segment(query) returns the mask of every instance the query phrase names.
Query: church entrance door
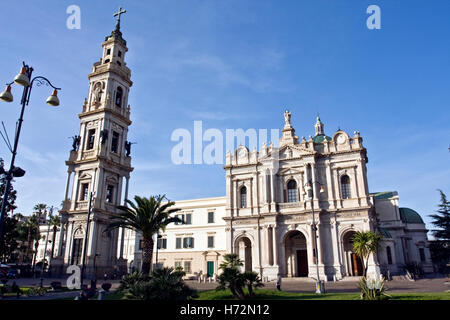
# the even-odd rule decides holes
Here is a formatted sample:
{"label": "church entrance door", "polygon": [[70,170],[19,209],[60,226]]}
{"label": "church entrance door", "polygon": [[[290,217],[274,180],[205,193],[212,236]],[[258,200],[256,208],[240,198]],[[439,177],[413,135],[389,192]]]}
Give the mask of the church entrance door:
{"label": "church entrance door", "polygon": [[352,267],[353,275],[356,276],[362,276],[363,274],[363,269],[360,257],[356,254],[355,253],[351,253]]}
{"label": "church entrance door", "polygon": [[307,250],[297,250],[297,273],[299,277],[307,277],[308,275],[308,263]]}

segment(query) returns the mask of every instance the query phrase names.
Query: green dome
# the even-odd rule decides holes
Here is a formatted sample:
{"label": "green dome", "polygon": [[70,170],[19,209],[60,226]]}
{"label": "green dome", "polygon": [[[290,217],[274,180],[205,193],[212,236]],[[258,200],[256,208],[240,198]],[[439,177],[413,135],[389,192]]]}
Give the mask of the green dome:
{"label": "green dome", "polygon": [[424,223],[420,215],[415,211],[409,208],[399,208],[401,220],[406,223],[419,223],[423,224]]}
{"label": "green dome", "polygon": [[[323,143],[325,135],[323,134],[319,134],[321,135],[316,135],[313,139],[314,143]],[[326,140],[331,141],[332,138],[328,136],[325,137],[328,139]]]}
{"label": "green dome", "polygon": [[379,227],[378,230],[381,235],[385,238],[392,238],[391,234],[390,233],[387,229]]}

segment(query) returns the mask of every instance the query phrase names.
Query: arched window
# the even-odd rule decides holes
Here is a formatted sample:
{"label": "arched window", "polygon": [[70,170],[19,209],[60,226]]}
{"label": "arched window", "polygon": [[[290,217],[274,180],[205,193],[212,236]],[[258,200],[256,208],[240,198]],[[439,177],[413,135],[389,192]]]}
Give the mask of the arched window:
{"label": "arched window", "polygon": [[347,199],[351,198],[350,182],[350,178],[346,175],[343,175],[341,178],[341,183],[342,197],[343,199]]}
{"label": "arched window", "polygon": [[297,202],[298,200],[297,188],[297,184],[295,180],[290,180],[287,185],[288,193],[288,202]]}
{"label": "arched window", "polygon": [[392,255],[390,246],[387,246],[386,248],[387,260],[389,265],[393,264],[392,263]]}
{"label": "arched window", "polygon": [[116,93],[115,103],[117,107],[121,107],[122,105],[123,89],[120,87],[118,87]]}
{"label": "arched window", "polygon": [[246,208],[247,206],[247,190],[245,186],[243,186],[240,190],[240,207],[242,208]]}

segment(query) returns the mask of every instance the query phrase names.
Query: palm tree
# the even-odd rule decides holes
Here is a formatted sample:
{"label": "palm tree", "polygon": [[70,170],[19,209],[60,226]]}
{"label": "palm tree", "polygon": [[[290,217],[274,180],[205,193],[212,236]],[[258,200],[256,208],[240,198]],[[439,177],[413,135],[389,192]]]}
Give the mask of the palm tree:
{"label": "palm tree", "polygon": [[33,240],[38,240],[39,238],[39,224],[36,215],[32,215],[34,216],[29,217],[25,223],[24,222],[24,226],[27,230],[27,246],[26,255],[24,255],[28,258],[30,254],[30,251],[32,247]]}
{"label": "palm tree", "polygon": [[32,208],[34,209],[37,214],[38,212],[38,217],[41,218],[41,216],[43,213],[43,211],[45,211],[47,207],[47,205],[42,203],[40,203],[36,205]]}
{"label": "palm tree", "polygon": [[54,215],[50,214],[49,216],[50,224],[53,228],[52,241],[51,254],[50,258],[52,259],[54,255],[55,242],[56,238],[56,233],[58,228],[61,224],[61,220],[59,215],[58,214]]}
{"label": "palm tree", "polygon": [[112,221],[105,230],[104,232],[119,228],[124,228],[133,230],[142,234],[143,241],[142,256],[142,273],[149,274],[152,267],[152,257],[154,244],[153,235],[160,230],[164,231],[166,226],[172,222],[183,223],[183,221],[177,217],[171,217],[169,215],[181,209],[170,209],[176,202],[169,201],[162,203],[164,199],[166,199],[165,195],[159,195],[148,198],[136,196],[134,198],[135,203],[129,200],[125,202],[130,206],[117,206],[120,212],[119,215],[111,217]]}
{"label": "palm tree", "polygon": [[377,232],[365,231],[367,232],[362,232],[356,231],[352,238],[353,244],[353,249],[358,256],[360,257],[364,272],[363,273],[363,277],[365,278],[367,274],[368,262],[370,255],[375,253],[378,251],[380,242],[383,238],[381,234]]}
{"label": "palm tree", "polygon": [[216,290],[224,290],[227,288],[230,290],[234,297],[240,300],[245,300],[245,295],[242,288],[246,285],[246,280],[240,269],[243,265],[242,261],[237,254],[227,254],[222,257],[224,258],[223,263],[220,264],[219,268],[223,271],[218,278],[219,284]]}

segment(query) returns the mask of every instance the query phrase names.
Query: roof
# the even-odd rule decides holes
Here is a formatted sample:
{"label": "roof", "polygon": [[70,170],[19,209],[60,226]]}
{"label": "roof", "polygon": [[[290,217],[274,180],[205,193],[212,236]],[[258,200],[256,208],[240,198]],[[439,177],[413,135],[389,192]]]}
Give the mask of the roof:
{"label": "roof", "polygon": [[384,228],[379,227],[378,230],[383,237],[386,238],[392,238],[392,237],[388,230]]}
{"label": "roof", "polygon": [[398,195],[396,191],[386,191],[384,192],[378,192],[370,193],[370,195],[374,197],[375,200],[388,199]]}
{"label": "roof", "polygon": [[418,213],[412,209],[408,208],[399,208],[401,220],[406,223],[419,223],[423,224],[424,223],[419,213]]}
{"label": "roof", "polygon": [[[323,134],[318,134],[320,135],[316,135],[313,139],[314,142],[317,143],[323,143],[325,135]],[[330,141],[332,140],[332,138],[328,136],[326,136],[327,140]]]}

